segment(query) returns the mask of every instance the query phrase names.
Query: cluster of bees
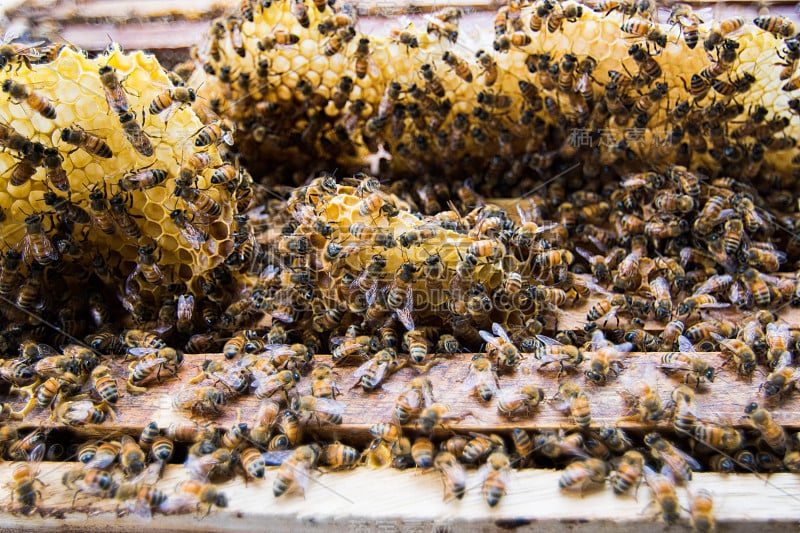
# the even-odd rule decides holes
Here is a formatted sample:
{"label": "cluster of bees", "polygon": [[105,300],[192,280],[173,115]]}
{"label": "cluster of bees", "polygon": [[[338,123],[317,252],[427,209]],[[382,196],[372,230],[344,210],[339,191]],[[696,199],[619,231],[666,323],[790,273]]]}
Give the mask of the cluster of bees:
{"label": "cluster of bees", "polygon": [[[800,303],[798,220],[792,116],[798,112],[795,67],[800,51],[792,22],[775,16],[704,23],[692,9],[676,3],[663,27],[648,2],[511,2],[497,12],[491,49],[471,51],[459,38],[457,9],[432,14],[424,34],[407,26],[385,39],[358,34],[352,6],[295,0],[243,4],[241,14],[217,20],[190,65],[168,75],[142,54],[109,53],[92,61],[67,46],[50,49],[7,42],[0,48],[7,98],[0,106],[0,155],[8,187],[0,193],[4,247],[0,268],[0,307],[6,320],[0,378],[16,401],[3,403],[0,445],[8,459],[24,461],[14,476],[12,499],[25,512],[42,509],[36,462],[60,457],[42,428],[25,433],[17,426],[48,410],[57,423],[75,428],[112,422],[121,391],[146,395],[161,381],[180,377],[185,353],[223,353],[175,388],[173,409],[211,420],[252,394],[260,403],[252,419],[224,431],[213,426],[145,427],[142,437],[96,440],[62,455],[85,464],[65,474],[64,486],[94,498],[111,499],[141,515],[227,505],[215,482],[236,475],[264,478],[267,466],[280,465],[272,486],[275,497],[304,488],[313,469],[389,465],[436,470],[444,481],[446,499],[464,497],[468,466],[480,467],[483,496],[490,507],[500,503],[512,468],[531,464],[563,467],[561,489],[582,491],[608,481],[615,493],[625,493],[645,479],[665,522],[681,517],[675,486],[690,481],[692,470],[774,472],[800,470],[800,441],[774,422],[771,413],[796,388],[799,329],[781,323],[774,310]],[[545,401],[558,406],[574,429],[560,433],[459,434],[442,440],[436,432],[463,417],[438,401],[426,371],[463,352],[472,352],[464,391],[508,417],[532,416]],[[398,390],[394,409],[370,428],[371,441],[365,448],[303,436],[308,424],[339,426],[346,408],[336,382],[348,367],[365,395],[392,388],[391,375],[408,366],[420,375]],[[696,396],[712,392],[717,370],[700,352],[719,351],[741,380],[765,375],[760,395],[744,409],[749,431],[710,420],[698,409]],[[670,430],[640,436],[591,422],[592,387],[614,386],[617,379],[625,385],[626,421],[648,426],[667,421]],[[665,402],[649,380],[627,384],[626,372],[644,375],[624,355],[633,350],[664,353],[653,369],[682,380]],[[517,374],[526,359],[558,383],[555,399],[536,386],[503,387],[504,376]],[[154,485],[176,444],[191,478],[168,495]],[[714,529],[711,494],[693,489],[691,520],[696,530]],[[281,167],[264,181],[302,184],[264,189],[249,177],[263,157]],[[584,330],[561,329],[562,309],[584,306]],[[366,162],[374,171],[341,178],[318,168],[362,168]],[[727,307],[745,315],[737,324],[720,314]],[[414,175],[385,186],[378,177]]]}
{"label": "cluster of bees", "polygon": [[[780,16],[763,15],[750,22],[739,16],[711,23],[685,4],[675,3],[666,13],[653,2],[596,1],[585,5],[574,1],[538,0],[534,2],[511,2],[497,11],[491,40],[483,42],[459,30],[460,10],[447,9],[424,17],[424,30],[410,23],[383,37],[357,32],[357,10],[347,3],[332,6],[317,2],[244,2],[240,13],[213,21],[206,42],[194,49],[195,83],[204,82],[199,91],[213,109],[236,123],[238,149],[252,170],[274,183],[303,184],[310,170],[361,169],[365,159],[383,168],[382,176],[469,179],[485,194],[512,196],[515,189],[528,190],[542,176],[553,175],[579,161],[586,177],[634,171],[649,163],[682,165],[714,177],[730,175],[744,167],[752,178],[797,172],[795,128],[790,123],[800,107],[793,95],[800,78],[795,73],[799,51],[793,22]],[[260,167],[265,157],[271,167]]]}

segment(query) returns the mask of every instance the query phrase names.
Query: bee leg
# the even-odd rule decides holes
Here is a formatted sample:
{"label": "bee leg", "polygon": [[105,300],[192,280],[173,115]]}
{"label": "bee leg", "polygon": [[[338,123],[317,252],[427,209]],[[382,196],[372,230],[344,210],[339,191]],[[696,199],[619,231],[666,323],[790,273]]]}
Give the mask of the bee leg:
{"label": "bee leg", "polygon": [[126,382],[126,387],[129,392],[134,393],[145,393],[147,390],[147,388],[134,385],[131,380],[130,377]]}
{"label": "bee leg", "polygon": [[12,386],[9,391],[11,393],[17,392],[23,394],[27,394],[28,398],[35,398],[35,390],[41,382],[41,380],[37,378],[37,380],[33,383],[24,387]]}
{"label": "bee leg", "polygon": [[201,372],[187,381],[191,384],[196,384],[201,382],[205,377],[205,372]]}
{"label": "bee leg", "polygon": [[11,411],[9,416],[16,419],[24,419],[26,415],[36,407],[37,403],[36,397],[32,395],[29,399],[25,406],[19,411]]}

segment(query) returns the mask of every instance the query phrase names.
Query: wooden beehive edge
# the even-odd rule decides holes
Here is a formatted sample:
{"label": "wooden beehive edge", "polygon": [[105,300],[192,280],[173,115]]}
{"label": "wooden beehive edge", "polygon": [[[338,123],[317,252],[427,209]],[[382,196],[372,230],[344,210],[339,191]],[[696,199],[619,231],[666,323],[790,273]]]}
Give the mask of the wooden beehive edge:
{"label": "wooden beehive edge", "polygon": [[[473,470],[468,474],[467,493],[462,501],[443,501],[441,480],[436,472],[383,470],[356,469],[351,471],[314,473],[304,497],[294,492],[276,499],[272,494],[272,484],[277,470],[269,468],[263,480],[251,480],[245,485],[240,479],[219,485],[230,503],[226,509],[214,508],[205,516],[205,505],[195,514],[169,515],[156,514],[149,523],[134,515],[118,516],[119,502],[79,496],[73,507],[73,492],[62,485],[61,478],[67,471],[80,466],[67,463],[42,463],[39,478],[46,484],[42,489],[41,515],[24,516],[10,513],[18,509],[3,505],[0,516],[4,527],[67,531],[135,531],[145,527],[153,531],[254,531],[267,529],[274,532],[299,530],[354,533],[372,531],[418,532],[437,531],[482,531],[499,528],[526,531],[640,531],[642,527],[667,527],[658,522],[657,510],[648,504],[651,497],[648,488],[640,488],[636,501],[632,496],[617,497],[609,490],[588,490],[584,495],[564,493],[557,488],[560,472],[549,470],[521,470],[513,472],[508,482],[507,493],[496,508],[490,510],[481,496],[481,472]],[[781,531],[800,520],[800,478],[789,474],[776,474],[766,478],[749,475],[729,475],[697,473],[688,488],[677,490],[683,507],[688,508],[689,491],[705,488],[713,493],[720,529],[727,531]],[[186,475],[181,465],[169,465],[157,486],[169,495]],[[0,485],[8,483],[15,464],[0,465]],[[678,530],[686,530],[688,515],[683,511]]]}

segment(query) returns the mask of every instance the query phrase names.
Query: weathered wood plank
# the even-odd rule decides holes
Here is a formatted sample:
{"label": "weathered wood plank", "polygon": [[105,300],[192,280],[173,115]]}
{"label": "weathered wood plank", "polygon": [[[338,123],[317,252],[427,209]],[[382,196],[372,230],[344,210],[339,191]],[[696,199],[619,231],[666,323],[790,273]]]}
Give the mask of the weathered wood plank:
{"label": "weathered wood plank", "polygon": [[[46,516],[10,514],[8,504],[3,501],[0,519],[4,527],[67,531],[141,531],[142,526],[153,531],[262,531],[267,523],[270,531],[383,532],[461,531],[473,532],[517,527],[519,531],[641,531],[642,526],[667,530],[648,507],[649,489],[640,487],[638,501],[630,497],[615,497],[609,488],[588,492],[583,496],[565,494],[558,489],[559,472],[548,470],[520,470],[512,473],[507,486],[508,492],[495,509],[489,508],[482,499],[480,473],[474,470],[469,473],[467,494],[462,501],[442,502],[442,484],[435,472],[357,469],[345,472],[316,474],[305,495],[289,494],[276,500],[271,493],[276,470],[268,469],[265,479],[243,483],[239,480],[219,485],[230,503],[226,509],[214,509],[204,517],[205,508],[197,514],[163,516],[157,513],[149,523],[133,515],[116,516],[117,502],[81,496],[73,509],[71,491],[65,489],[60,481],[64,473],[77,466],[73,463],[42,463],[39,477],[47,485],[42,488],[41,510]],[[800,521],[800,509],[796,499],[800,493],[800,477],[788,474],[771,475],[766,485],[763,478],[747,475],[728,476],[697,473],[688,490],[707,488],[713,493],[720,531],[782,531]],[[182,465],[169,465],[158,486],[169,495],[185,476]],[[0,465],[0,486],[8,483],[15,464]],[[688,530],[688,514],[683,510],[678,530]],[[688,508],[688,493],[682,489],[677,492],[684,508]]]}
{"label": "weathered wood plank", "polygon": [[[514,389],[524,384],[533,384],[543,388],[548,400],[529,415],[510,419],[497,412],[496,398],[486,404],[476,395],[463,390],[462,384],[468,375],[472,354],[462,354],[449,357],[431,368],[427,375],[432,381],[435,400],[449,405],[452,414],[463,418],[448,421],[446,425],[449,430],[484,432],[505,431],[515,427],[542,430],[575,428],[570,418],[557,409],[560,402],[553,399],[559,385],[557,378],[558,363],[541,369],[541,362],[529,355],[514,374],[502,374],[499,378],[500,388]],[[655,426],[619,420],[626,412],[626,406],[619,392],[626,387],[635,390],[635,382],[646,378],[666,404],[674,387],[683,381],[681,372],[669,377],[662,371],[652,371],[663,353],[631,353],[622,358],[626,368],[617,376],[611,374],[606,385],[594,385],[581,374],[589,365],[583,362],[579,373],[561,375],[561,380],[574,379],[583,386],[590,398],[593,426],[614,425],[629,429],[669,429],[669,420]],[[396,397],[406,384],[418,374],[414,368],[405,368],[390,377],[382,388],[372,393],[364,392],[352,376],[353,367],[339,367],[336,380],[342,392],[336,398],[344,404],[342,426],[320,425],[310,420],[309,430],[324,438],[363,443],[368,437],[369,427],[374,423],[392,421]],[[163,428],[172,424],[205,419],[173,408],[173,399],[184,387],[184,382],[198,372],[206,356],[188,355],[179,372],[180,379],[170,379],[150,385],[147,395],[125,394],[122,379],[118,380],[123,395],[116,407],[116,422],[106,421],[103,425],[75,428],[78,433],[99,437],[114,432],[137,434],[148,421],[155,421]],[[703,384],[697,391],[698,415],[707,419],[747,427],[743,409],[749,402],[765,400],[759,389],[765,377],[758,370],[750,382],[738,377],[733,364],[722,367],[725,359],[717,353],[702,353],[702,357],[719,370],[716,382]],[[260,401],[250,394],[232,400],[221,415],[212,421],[217,427],[228,428],[234,423],[240,410],[244,422],[252,420]],[[775,421],[791,429],[800,429],[800,395],[792,393],[774,413]],[[37,407],[24,422],[25,426],[63,427],[59,422],[49,420],[47,411]],[[303,377],[297,389],[306,394],[310,388],[309,377]],[[317,356],[314,363],[330,363],[329,356]],[[213,355],[209,358],[220,359],[221,355]],[[20,402],[11,402],[18,408]],[[438,433],[444,434],[444,427]]]}

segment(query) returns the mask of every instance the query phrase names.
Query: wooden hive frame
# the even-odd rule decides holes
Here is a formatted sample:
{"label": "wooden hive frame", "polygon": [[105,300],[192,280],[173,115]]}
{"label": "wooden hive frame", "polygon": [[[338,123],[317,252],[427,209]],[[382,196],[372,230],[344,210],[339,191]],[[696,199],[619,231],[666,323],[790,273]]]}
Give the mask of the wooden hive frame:
{"label": "wooden hive frame", "polygon": [[[268,521],[274,531],[303,529],[380,531],[481,530],[498,527],[556,530],[635,530],[659,520],[651,506],[649,489],[639,489],[637,498],[614,496],[609,487],[575,495],[558,490],[559,471],[539,468],[514,469],[509,481],[507,494],[493,510],[483,502],[479,470],[469,470],[467,496],[461,501],[443,501],[440,474],[413,469],[405,471],[361,467],[348,471],[315,473],[304,497],[293,494],[274,499],[271,486],[277,470],[270,467],[264,479],[243,481],[242,475],[219,486],[229,498],[229,507],[205,514],[205,506],[194,514],[164,516],[157,514],[149,527],[172,531],[191,529],[238,531],[254,530]],[[800,481],[795,474],[720,474],[700,472],[679,495],[687,509],[689,491],[705,487],[715,495],[715,509],[720,525],[733,531],[757,527],[777,531],[800,520]],[[47,411],[37,408],[18,427],[65,431],[84,440],[124,434],[138,436],[145,424],[155,420],[162,429],[175,423],[207,422],[173,407],[173,399],[186,381],[200,372],[204,360],[224,358],[221,354],[188,354],[175,379],[169,378],[149,386],[147,395],[121,394],[115,422],[69,428],[49,418]],[[529,415],[508,419],[456,384],[468,375],[471,354],[446,355],[428,371],[437,401],[449,404],[454,414],[465,415],[436,430],[438,436],[476,431],[507,434],[514,427],[530,430],[569,430],[577,427],[549,400]],[[134,530],[142,526],[141,518],[133,515],[117,517],[118,502],[81,496],[73,506],[73,493],[61,484],[62,475],[81,463],[42,463],[39,477],[43,481],[41,515],[23,516],[8,500],[0,506],[0,521],[16,527]],[[341,426],[308,423],[306,433],[327,440],[342,440],[351,444],[367,443],[370,426],[377,421],[390,421],[398,388],[418,374],[408,366],[387,379],[388,386],[367,394],[344,368],[337,379],[346,408]],[[742,379],[722,354],[703,353],[719,370],[716,382],[699,387],[697,398],[699,416],[712,421],[727,421],[742,429],[751,428],[743,415],[744,406],[753,401],[763,402],[759,370],[751,380]],[[586,385],[592,412],[592,428],[616,424],[626,408],[618,393],[619,379],[634,379],[660,360],[663,353],[632,352],[624,356],[625,369],[605,386]],[[540,370],[541,362],[529,353],[515,373],[499,376],[502,388],[532,383],[544,387],[548,400],[556,393],[556,365]],[[243,421],[252,419],[260,401],[251,395],[237,397],[211,425],[223,431],[235,424],[239,412]],[[789,431],[800,431],[800,395],[792,392],[777,408],[769,403],[776,421]],[[600,298],[594,295],[581,307],[564,311],[563,326],[575,329],[584,325],[586,309]],[[168,465],[158,487],[169,493],[187,475],[182,464]],[[683,376],[658,372],[655,387],[664,402]],[[671,433],[669,420],[654,424],[626,421],[617,424],[637,435],[656,429]],[[0,464],[0,486],[9,485],[16,463]],[[800,324],[800,313],[794,308],[779,309],[780,320]],[[734,322],[744,316],[733,309],[719,312]],[[330,356],[315,356],[315,364],[330,362]],[[586,382],[578,372],[562,377]],[[116,369],[124,376],[126,363],[115,362]],[[418,432],[413,423],[404,428],[409,435]],[[688,525],[685,511],[679,524]],[[299,389],[308,388],[304,377]]]}
{"label": "wooden hive frame", "polygon": [[[471,470],[466,498],[460,502],[443,502],[440,478],[435,472],[357,469],[351,471],[316,474],[305,495],[274,499],[270,492],[276,469],[270,469],[264,480],[249,481],[245,487],[241,477],[220,486],[231,502],[227,509],[186,515],[160,516],[144,526],[158,531],[207,530],[242,531],[263,529],[268,522],[270,531],[306,529],[324,531],[481,531],[493,528],[532,530],[639,531],[644,526],[654,527],[647,489],[639,491],[639,499],[615,497],[610,490],[591,491],[579,497],[558,491],[560,472],[543,469],[516,470],[511,477],[507,494],[498,507],[490,510],[482,500],[477,472]],[[697,473],[689,488],[709,488],[713,493],[720,528],[728,531],[781,530],[800,521],[800,481],[794,474],[757,475]],[[116,516],[117,502],[81,499],[73,506],[71,492],[64,489],[60,479],[75,463],[43,463],[39,478],[44,482],[42,512],[29,517],[15,514],[7,501],[0,505],[0,520],[4,527],[46,529],[131,531],[142,528],[143,522],[135,516]],[[550,431],[575,427],[552,403],[546,403],[529,417],[504,418],[452,384],[466,377],[472,353],[448,356],[429,371],[437,400],[451,405],[453,412],[468,415],[440,430],[506,432],[513,427]],[[182,381],[196,374],[206,358],[220,358],[220,354],[188,355],[175,380],[169,379],[151,387],[147,397],[126,395],[121,398],[111,433],[138,435],[147,421],[154,420],[162,427],[193,419],[172,408],[172,397],[180,390]],[[347,407],[342,426],[320,426],[315,430],[323,438],[366,442],[370,425],[377,420],[389,420],[396,393],[384,389],[367,395],[349,378],[339,384]],[[732,421],[737,427],[748,428],[742,416],[745,403],[764,397],[759,390],[763,375],[748,382],[739,378],[731,364],[721,368],[718,380],[697,396],[701,413],[713,413],[712,420]],[[120,30],[122,44],[129,48],[145,47],[154,36],[169,35],[157,48],[180,49],[186,46],[179,37],[206,28],[204,12],[172,32],[153,32],[151,23],[172,9],[183,9],[179,3],[165,11],[143,3],[135,14],[146,22]],[[594,424],[615,423],[625,407],[612,384],[589,389]],[[515,374],[501,376],[503,387],[527,383],[541,384],[550,398],[555,393],[554,368],[538,373],[539,362],[529,355]],[[108,26],[73,23],[64,36],[87,48],[102,48],[107,42]],[[776,421],[790,431],[800,430],[800,400],[795,392],[775,412]],[[661,353],[629,353],[624,373],[631,377],[657,363]],[[561,318],[561,329],[580,329],[585,322],[586,310],[599,296],[595,296],[582,307],[566,311]],[[185,477],[182,465],[168,465],[159,486],[168,491]],[[43,427],[63,432],[63,425],[47,420],[47,414],[38,410],[19,427]],[[109,424],[68,429],[71,434],[88,438],[109,434]],[[235,401],[244,421],[252,417],[259,401],[248,395]],[[663,400],[680,378],[658,373],[657,387]],[[118,13],[118,2],[97,3],[97,18]],[[782,321],[800,326],[800,313],[786,307],[778,312]],[[236,419],[232,409],[213,421],[214,426],[226,430]],[[0,464],[0,487],[10,483],[15,463]],[[620,426],[637,431],[668,428],[667,422],[649,426],[627,421]],[[388,379],[393,383],[405,383],[417,374],[409,367]],[[705,354],[721,366],[726,359],[718,353]],[[200,11],[214,12],[220,6],[210,1]],[[413,2],[414,7],[440,7],[440,3]],[[81,32],[95,40],[82,44],[77,37]],[[479,2],[447,2],[476,8]],[[370,2],[361,2],[359,8],[370,14]],[[732,320],[741,316],[732,311],[721,314]],[[649,331],[658,331],[660,324],[647,323]],[[683,504],[687,505],[687,491],[679,490]],[[55,11],[67,21],[71,13]],[[684,529],[687,523],[685,513],[679,524]],[[318,362],[330,361],[327,356],[318,356]]]}

